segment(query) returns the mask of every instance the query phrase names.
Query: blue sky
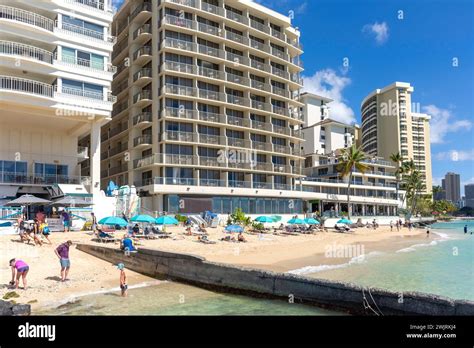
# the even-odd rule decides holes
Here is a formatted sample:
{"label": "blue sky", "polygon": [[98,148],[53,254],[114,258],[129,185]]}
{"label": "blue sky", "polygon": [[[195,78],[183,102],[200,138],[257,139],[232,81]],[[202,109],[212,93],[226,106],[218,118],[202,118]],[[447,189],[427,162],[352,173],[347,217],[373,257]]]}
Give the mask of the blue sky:
{"label": "blue sky", "polygon": [[[369,92],[397,81],[409,82],[416,88],[411,100],[420,105],[420,111],[432,115],[432,134],[433,180],[438,185],[445,173],[451,171],[461,174],[462,184],[474,182],[474,1],[468,0],[254,0],[283,14],[294,13],[293,24],[299,27],[302,34],[305,87],[309,91],[325,95],[335,100],[332,110],[333,117],[341,120],[360,123],[360,102]],[[342,64],[348,62],[348,67]]]}

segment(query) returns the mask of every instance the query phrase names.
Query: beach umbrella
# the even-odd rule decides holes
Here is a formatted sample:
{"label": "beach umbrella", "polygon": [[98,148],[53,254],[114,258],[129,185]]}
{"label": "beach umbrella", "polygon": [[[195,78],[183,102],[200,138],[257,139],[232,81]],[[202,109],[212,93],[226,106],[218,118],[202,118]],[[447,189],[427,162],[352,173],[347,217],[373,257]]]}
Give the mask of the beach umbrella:
{"label": "beach umbrella", "polygon": [[159,225],[178,225],[179,223],[179,221],[172,217],[168,216],[162,216],[156,219],[155,218],[155,223]]}
{"label": "beach umbrella", "polygon": [[34,196],[32,195],[27,194],[23,195],[18,198],[4,204],[4,206],[25,206],[27,207],[26,212],[27,210],[27,220],[29,211],[28,207],[32,205],[45,205],[51,203],[51,201]]}
{"label": "beach umbrella", "polygon": [[262,223],[271,223],[276,222],[274,218],[273,217],[265,216],[260,216],[255,219],[255,221]]}
{"label": "beach umbrella", "polygon": [[353,224],[353,222],[349,220],[344,218],[345,219],[342,219],[336,222],[339,224],[339,223],[342,224]]}
{"label": "beach umbrella", "polygon": [[320,223],[320,222],[313,218],[307,218],[303,221],[307,224],[312,225],[319,225]]}
{"label": "beach umbrella", "polygon": [[114,216],[110,216],[102,219],[98,222],[99,224],[104,225],[115,226],[117,225],[122,227],[128,225],[127,221],[126,221],[122,218]]}
{"label": "beach umbrella", "polygon": [[137,216],[133,216],[130,220],[131,222],[144,223],[148,223],[152,224],[155,223],[156,219],[149,215],[135,215]]}
{"label": "beach umbrella", "polygon": [[50,204],[51,206],[60,207],[87,207],[93,205],[93,203],[85,200],[81,198],[71,197],[72,196],[67,196],[62,198],[61,198],[54,201]]}
{"label": "beach umbrella", "polygon": [[305,221],[301,219],[297,218],[294,218],[290,220],[289,219],[288,224],[295,225],[301,225],[305,224]]}
{"label": "beach umbrella", "polygon": [[227,232],[232,233],[242,233],[244,230],[242,226],[236,225],[230,225],[225,228],[226,233]]}
{"label": "beach umbrella", "polygon": [[280,222],[282,219],[282,217],[277,215],[273,215],[275,216],[271,216],[274,220],[274,222]]}

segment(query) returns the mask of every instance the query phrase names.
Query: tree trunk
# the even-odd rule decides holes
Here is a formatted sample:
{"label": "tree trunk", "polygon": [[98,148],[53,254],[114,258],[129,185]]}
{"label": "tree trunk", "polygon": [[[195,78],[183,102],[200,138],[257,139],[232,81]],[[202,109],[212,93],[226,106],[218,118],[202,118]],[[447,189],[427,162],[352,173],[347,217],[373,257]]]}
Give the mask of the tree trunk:
{"label": "tree trunk", "polygon": [[352,170],[349,175],[348,191],[347,194],[347,200],[348,216],[348,220],[350,220],[350,214],[351,216],[350,207],[350,192],[352,177]]}

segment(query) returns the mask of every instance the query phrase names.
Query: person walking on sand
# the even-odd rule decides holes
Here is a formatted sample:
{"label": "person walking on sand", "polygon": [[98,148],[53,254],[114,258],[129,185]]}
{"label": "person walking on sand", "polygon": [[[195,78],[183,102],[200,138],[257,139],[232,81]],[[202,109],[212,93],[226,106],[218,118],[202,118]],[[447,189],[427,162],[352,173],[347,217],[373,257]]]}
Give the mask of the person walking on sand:
{"label": "person walking on sand", "polygon": [[393,221],[390,221],[390,227],[392,233],[393,231]]}
{"label": "person walking on sand", "polygon": [[12,272],[12,279],[10,283],[11,286],[15,286],[15,289],[18,289],[19,285],[19,281],[20,277],[22,278],[23,286],[25,291],[27,288],[27,284],[26,277],[28,273],[29,269],[29,267],[24,261],[13,258],[9,262]]}
{"label": "person walking on sand", "polygon": [[64,210],[61,215],[62,217],[64,229],[64,232],[69,232],[70,230],[70,217],[69,213],[65,210]]}
{"label": "person walking on sand", "polygon": [[120,282],[121,296],[123,297],[127,297],[128,288],[126,274],[124,270],[125,267],[123,263],[119,263],[117,266],[117,267],[120,271]]}
{"label": "person walking on sand", "polygon": [[60,245],[55,249],[55,253],[58,257],[60,261],[61,269],[61,281],[63,282],[67,280],[67,278],[70,268],[69,249],[72,244],[72,241],[68,240],[67,242],[63,243]]}

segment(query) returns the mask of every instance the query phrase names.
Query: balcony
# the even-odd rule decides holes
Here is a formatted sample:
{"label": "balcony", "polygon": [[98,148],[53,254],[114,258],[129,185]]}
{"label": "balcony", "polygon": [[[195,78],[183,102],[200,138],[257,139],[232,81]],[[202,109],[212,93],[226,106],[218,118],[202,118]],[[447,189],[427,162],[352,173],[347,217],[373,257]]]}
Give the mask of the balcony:
{"label": "balcony", "polygon": [[224,72],[218,70],[206,68],[199,66],[198,65],[197,70],[198,74],[205,77],[222,80],[224,79]]}
{"label": "balcony", "polygon": [[162,46],[162,48],[172,48],[177,49],[194,52],[197,52],[197,46],[195,43],[187,41],[175,39],[167,38],[163,41]]}
{"label": "balcony", "polygon": [[270,34],[270,27],[266,25],[251,19],[250,21],[250,25],[251,27],[267,34]]}
{"label": "balcony", "polygon": [[151,59],[152,53],[152,46],[142,46],[142,47],[135,51],[133,55],[133,59],[136,63],[141,65],[145,63],[147,60]]}
{"label": "balcony", "polygon": [[133,103],[137,106],[142,107],[146,105],[147,104],[151,103],[152,99],[152,91],[150,90],[142,90],[133,96]]}
{"label": "balcony", "polygon": [[165,141],[187,142],[196,142],[197,140],[197,134],[195,133],[190,132],[170,131],[165,131],[162,135],[162,140]]}
{"label": "balcony", "polygon": [[178,85],[170,84],[166,84],[163,88],[163,94],[167,93],[168,94],[191,97],[196,97],[197,95],[197,90],[196,88]]}
{"label": "balcony", "polygon": [[188,119],[197,119],[197,112],[198,111],[181,108],[179,108],[165,107],[162,111],[161,115],[163,116],[161,117],[170,117]]}
{"label": "balcony", "polygon": [[226,119],[225,115],[214,113],[212,113],[200,111],[199,110],[198,115],[199,120],[208,122],[217,123],[222,123],[222,124],[226,123]]}
{"label": "balcony", "polygon": [[25,173],[15,172],[8,172],[0,171],[0,183],[5,184],[12,184],[45,185],[52,186],[58,184],[90,185],[91,179],[87,176],[54,175],[29,174]]}
{"label": "balcony", "polygon": [[128,142],[124,143],[122,143],[108,150],[108,156],[106,154],[106,158],[109,157],[112,157],[121,153],[125,151],[128,151]]}
{"label": "balcony", "polygon": [[54,86],[40,82],[35,81],[26,79],[7,76],[0,76],[0,89],[5,90],[23,93],[40,96],[44,97],[53,98],[54,94]]}
{"label": "balcony", "polygon": [[0,40],[0,54],[8,55],[13,56],[31,59],[50,64],[54,63],[53,62],[53,53],[46,50],[35,47],[30,45],[26,45],[14,42]]}
{"label": "balcony", "polygon": [[193,30],[196,29],[196,22],[183,18],[177,16],[169,15],[165,15],[163,21],[164,19],[164,24],[167,24],[189,29]]}
{"label": "balcony", "polygon": [[128,172],[128,164],[122,164],[122,165],[114,167],[108,169],[108,176],[112,176],[127,172]]}
{"label": "balcony", "polygon": [[109,139],[118,135],[128,130],[128,123],[123,123],[118,126],[114,127],[115,128],[110,129],[109,134]]}
{"label": "balcony", "polygon": [[198,27],[197,25],[199,31],[204,33],[220,37],[222,36],[222,30],[220,27],[216,26],[208,25],[204,23],[198,23]]}
{"label": "balcony", "polygon": [[215,145],[226,145],[226,138],[222,136],[216,135],[202,134],[198,134],[198,142],[202,144]]}
{"label": "balcony", "polygon": [[105,36],[103,31],[98,31],[89,29],[79,26],[74,25],[69,23],[61,22],[60,26],[56,20],[55,25],[55,31],[63,33],[67,35],[72,35],[88,40],[99,42],[104,42],[112,46],[116,43],[116,37],[109,35]]}
{"label": "balcony", "polygon": [[148,82],[149,82],[152,77],[152,73],[153,73],[151,68],[143,68],[139,70],[133,75],[133,82],[137,84],[142,86]]}
{"label": "balcony", "polygon": [[143,21],[151,17],[152,13],[152,3],[150,2],[144,2],[141,4],[132,11],[129,18],[129,22],[131,22],[135,20],[139,21]]}
{"label": "balcony", "polygon": [[149,125],[152,121],[152,113],[150,112],[143,112],[133,117],[133,126],[144,126]]}
{"label": "balcony", "polygon": [[199,44],[198,47],[198,52],[202,54],[207,55],[212,57],[224,59],[225,53],[223,50],[216,48],[204,45]]}
{"label": "balcony", "polygon": [[197,67],[193,65],[189,64],[170,61],[165,61],[163,66],[163,70],[166,71],[173,71],[188,74],[196,74]]}
{"label": "balcony", "polygon": [[134,31],[133,36],[133,40],[136,40],[139,36],[140,38],[140,40],[144,40],[149,39],[152,33],[152,28],[151,24],[145,24],[143,25]]}
{"label": "balcony", "polygon": [[244,16],[229,10],[225,10],[226,18],[237,22],[248,26],[249,22],[249,20],[248,18]]}
{"label": "balcony", "polygon": [[271,29],[271,35],[276,38],[286,42],[286,38],[285,34],[277,30],[273,29]]}
{"label": "balcony", "polygon": [[252,141],[252,149],[259,151],[273,152],[272,144],[267,142],[263,142],[257,141],[253,140],[255,141]]}
{"label": "balcony", "polygon": [[81,162],[83,160],[89,159],[89,151],[88,147],[81,147],[80,145],[77,149],[77,156]]}
{"label": "balcony", "polygon": [[224,102],[226,101],[226,97],[225,93],[221,93],[217,91],[206,90],[204,89],[199,89],[198,92],[199,98],[202,98],[211,100]]}
{"label": "balcony", "polygon": [[222,158],[218,157],[210,157],[200,156],[199,159],[199,166],[208,167],[214,167],[218,168],[221,167],[225,168],[226,166],[226,162],[220,159]]}
{"label": "balcony", "polygon": [[227,102],[231,104],[242,106],[250,106],[250,102],[248,98],[244,98],[243,96],[238,96],[227,94]]}
{"label": "balcony", "polygon": [[79,6],[85,8],[83,9],[88,9],[100,12],[104,12],[108,13],[113,14],[115,13],[114,9],[110,2],[106,7],[103,2],[95,0],[62,0],[63,2],[71,4],[75,6]]}
{"label": "balcony", "polygon": [[136,147],[151,146],[152,142],[152,136],[150,135],[142,135],[142,136],[135,137],[133,141],[134,147]]}
{"label": "balcony", "polygon": [[224,15],[224,8],[215,6],[215,5],[210,4],[203,1],[201,1],[201,10],[223,17]]}
{"label": "balcony", "polygon": [[249,45],[249,40],[248,38],[238,34],[228,31],[226,31],[226,37],[227,39],[240,44],[247,46]]}
{"label": "balcony", "polygon": [[245,86],[249,86],[250,83],[248,78],[238,75],[227,73],[226,74],[226,79],[227,81]]}
{"label": "balcony", "polygon": [[188,155],[182,155],[166,154],[164,155],[165,161],[164,159],[164,164],[183,165],[194,166],[198,164],[198,162],[196,156]]}
{"label": "balcony", "polygon": [[100,72],[105,72],[113,74],[117,73],[117,67],[110,64],[105,65],[102,61],[101,63],[94,62],[90,60],[78,58],[64,56],[60,57],[56,54],[54,56],[54,64],[61,65],[67,67],[77,68],[81,69],[85,69],[95,73]]}
{"label": "balcony", "polygon": [[55,21],[51,19],[37,14],[33,12],[28,11],[17,8],[0,5],[0,20],[10,20],[23,23],[43,29],[48,31],[53,32],[55,26]]}
{"label": "balcony", "polygon": [[231,147],[247,148],[251,148],[251,143],[250,141],[245,139],[228,137],[227,140],[227,145]]}
{"label": "balcony", "polygon": [[227,116],[227,121],[229,125],[237,126],[242,127],[250,127],[250,120],[245,118],[229,116]]}

